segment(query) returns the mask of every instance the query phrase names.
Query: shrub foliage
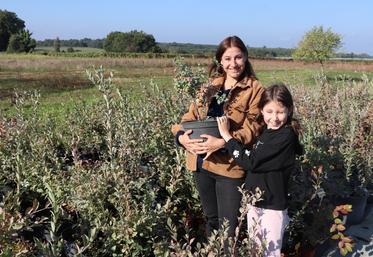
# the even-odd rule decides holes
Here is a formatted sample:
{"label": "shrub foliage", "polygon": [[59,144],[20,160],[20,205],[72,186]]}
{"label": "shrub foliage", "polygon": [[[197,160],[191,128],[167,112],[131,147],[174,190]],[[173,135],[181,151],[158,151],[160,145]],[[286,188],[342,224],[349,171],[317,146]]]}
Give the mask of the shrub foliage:
{"label": "shrub foliage", "polygon": [[[204,241],[204,220],[191,173],[185,169],[183,151],[175,146],[173,136],[170,131],[171,124],[177,123],[189,104],[190,98],[177,95],[174,89],[161,90],[151,81],[143,90],[143,98],[132,98],[129,93],[125,94],[113,85],[113,74],[101,68],[88,70],[87,75],[102,95],[101,100],[96,103],[77,102],[61,126],[51,117],[45,119],[37,115],[40,96],[37,92],[17,94],[14,100],[16,109],[15,115],[2,118],[0,125],[0,162],[2,171],[0,175],[0,253],[4,256],[26,255],[25,256],[215,256],[222,253],[227,238],[224,230],[214,233],[208,240]],[[290,211],[295,225],[288,228],[286,247],[290,253],[299,242],[311,242],[314,238],[323,239],[329,236],[328,232],[315,230],[312,222],[317,222],[329,229],[333,217],[326,205],[319,205],[320,200],[332,204],[332,198],[348,189],[352,192],[358,187],[371,183],[372,132],[372,107],[369,93],[373,83],[366,78],[357,83],[347,82],[335,84],[316,78],[315,88],[291,87],[297,103],[297,109],[304,127],[303,141],[306,153],[292,179],[292,197]],[[236,237],[229,242],[229,253],[236,256],[261,256],[250,240],[237,229]],[[330,220],[319,214],[324,212],[329,213]],[[244,220],[245,209],[243,204],[241,224]],[[251,199],[245,201],[252,201],[255,195],[245,194]]]}

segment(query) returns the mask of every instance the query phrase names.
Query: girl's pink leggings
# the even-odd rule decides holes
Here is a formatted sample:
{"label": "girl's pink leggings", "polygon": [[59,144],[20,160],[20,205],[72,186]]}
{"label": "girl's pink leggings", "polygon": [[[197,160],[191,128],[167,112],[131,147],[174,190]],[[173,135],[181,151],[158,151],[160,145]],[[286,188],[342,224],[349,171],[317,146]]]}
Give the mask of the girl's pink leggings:
{"label": "girl's pink leggings", "polygon": [[248,223],[248,229],[249,235],[255,235],[255,242],[259,247],[263,247],[264,255],[266,257],[281,257],[281,252],[282,240],[284,231],[289,222],[289,218],[286,210],[275,210],[259,208],[254,206],[249,205],[249,210],[247,215]]}

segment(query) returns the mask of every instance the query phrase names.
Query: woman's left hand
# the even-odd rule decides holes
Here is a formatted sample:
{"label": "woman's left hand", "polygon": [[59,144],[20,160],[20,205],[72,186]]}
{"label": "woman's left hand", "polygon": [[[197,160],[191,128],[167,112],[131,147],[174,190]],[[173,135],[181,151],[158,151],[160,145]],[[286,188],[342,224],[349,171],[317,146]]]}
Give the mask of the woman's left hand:
{"label": "woman's left hand", "polygon": [[198,154],[206,154],[205,158],[203,159],[205,160],[214,152],[224,147],[225,143],[225,140],[221,138],[217,138],[213,136],[205,134],[202,134],[200,137],[207,139],[205,141],[201,143],[197,143],[203,150],[196,152]]}

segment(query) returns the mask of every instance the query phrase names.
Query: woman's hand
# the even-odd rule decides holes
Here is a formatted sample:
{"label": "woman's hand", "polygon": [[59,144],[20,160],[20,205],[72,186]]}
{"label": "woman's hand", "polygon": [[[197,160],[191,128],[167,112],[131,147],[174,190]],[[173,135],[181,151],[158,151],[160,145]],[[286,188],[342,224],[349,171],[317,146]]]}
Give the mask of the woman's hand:
{"label": "woman's hand", "polygon": [[207,139],[203,141],[205,142],[199,143],[197,144],[200,150],[195,153],[200,154],[206,154],[205,158],[203,159],[205,160],[214,152],[224,147],[225,143],[225,142],[223,139],[212,136],[206,134],[202,134],[201,137]]}
{"label": "woman's hand", "polygon": [[223,117],[218,117],[217,120],[219,130],[220,134],[227,143],[232,137],[229,131],[230,125],[227,117],[225,116],[221,116]]}
{"label": "woman's hand", "polygon": [[192,133],[192,130],[186,130],[185,133],[178,138],[180,144],[183,145],[186,150],[191,153],[195,155],[202,150],[202,147],[196,144],[203,142],[203,139],[190,139],[189,135]]}

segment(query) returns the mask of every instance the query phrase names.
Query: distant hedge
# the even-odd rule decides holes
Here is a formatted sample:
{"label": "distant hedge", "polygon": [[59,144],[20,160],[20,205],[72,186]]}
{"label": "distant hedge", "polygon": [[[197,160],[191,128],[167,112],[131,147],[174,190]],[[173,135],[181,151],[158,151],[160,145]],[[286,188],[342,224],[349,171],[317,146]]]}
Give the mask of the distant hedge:
{"label": "distant hedge", "polygon": [[93,57],[91,58],[100,57],[124,58],[122,57],[132,58],[175,58],[179,56],[187,58],[211,58],[214,56],[207,54],[188,54],[166,53],[141,53],[121,52],[123,53],[115,52],[61,52],[43,51],[39,51],[32,54],[41,55],[53,56],[70,57]]}

